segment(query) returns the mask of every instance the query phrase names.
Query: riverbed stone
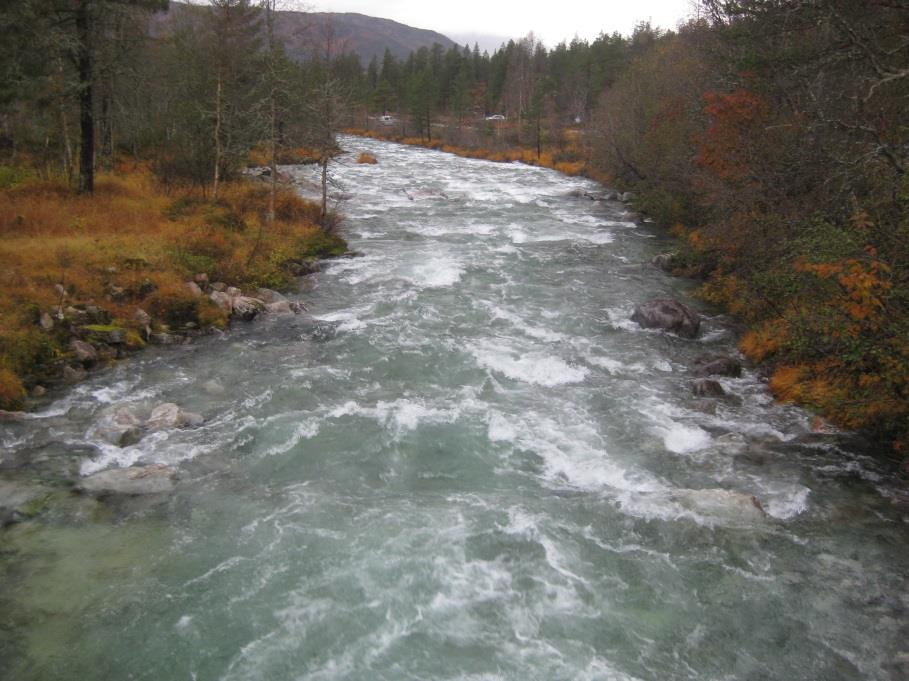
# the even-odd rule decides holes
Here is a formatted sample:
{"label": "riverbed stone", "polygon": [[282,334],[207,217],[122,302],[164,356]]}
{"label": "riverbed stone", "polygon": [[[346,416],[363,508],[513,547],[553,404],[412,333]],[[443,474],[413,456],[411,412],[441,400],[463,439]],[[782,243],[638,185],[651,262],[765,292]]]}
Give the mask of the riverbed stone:
{"label": "riverbed stone", "polygon": [[232,316],[247,322],[253,320],[260,313],[266,311],[266,304],[261,300],[254,298],[242,296],[232,297]]}
{"label": "riverbed stone", "polygon": [[658,328],[677,333],[678,335],[688,338],[696,338],[700,328],[700,317],[687,306],[673,299],[654,299],[636,307],[631,319],[644,328]]}
{"label": "riverbed stone", "polygon": [[285,296],[278,292],[267,288],[259,288],[257,292],[257,298],[267,304],[270,304],[280,302],[287,302],[288,300]]}
{"label": "riverbed stone", "polygon": [[39,321],[39,325],[44,331],[49,332],[53,330],[55,324],[53,319],[50,314],[46,312],[42,312]]}
{"label": "riverbed stone", "polygon": [[117,406],[106,411],[99,420],[95,427],[94,432],[97,437],[117,447],[125,447],[135,444],[141,440],[143,433],[141,421],[127,406]]}
{"label": "riverbed stone", "polygon": [[230,313],[232,309],[232,301],[230,296],[226,292],[218,291],[213,291],[209,296],[210,300],[225,312]]}
{"label": "riverbed stone", "polygon": [[64,380],[69,383],[77,383],[83,381],[88,375],[86,370],[81,367],[74,367],[66,364],[63,368],[62,372]]}
{"label": "riverbed stone", "polygon": [[73,338],[70,342],[70,349],[77,360],[85,366],[90,366],[96,363],[99,359],[97,349],[86,342]]}
{"label": "riverbed stone", "polygon": [[194,281],[189,281],[184,283],[186,288],[194,297],[202,297],[204,294],[202,288]]}
{"label": "riverbed stone", "polygon": [[651,263],[653,265],[664,271],[670,271],[672,268],[673,259],[675,258],[675,254],[670,252],[662,253],[657,255],[652,258]]}
{"label": "riverbed stone", "polygon": [[151,431],[167,429],[178,428],[185,426],[186,422],[184,414],[178,405],[171,403],[165,403],[157,406],[153,409],[146,423],[146,427]]}
{"label": "riverbed stone", "polygon": [[150,495],[172,493],[175,487],[176,471],[172,468],[158,464],[106,470],[87,477],[78,482],[76,486],[77,491],[99,497],[103,497],[115,495],[130,496]]}
{"label": "riverbed stone", "polygon": [[43,508],[45,500],[50,496],[51,491],[45,488],[31,484],[14,481],[6,481],[0,480],[0,527],[5,527],[38,514]]}
{"label": "riverbed stone", "polygon": [[726,392],[723,388],[717,381],[709,379],[701,379],[694,382],[692,386],[692,393],[697,397],[722,397],[726,395]]}
{"label": "riverbed stone", "polygon": [[221,396],[226,394],[226,389],[220,381],[212,379],[205,382],[202,387],[207,394],[214,396]]}
{"label": "riverbed stone", "polygon": [[695,370],[696,374],[700,376],[721,376],[737,378],[742,376],[742,364],[738,359],[731,357],[702,357],[695,360],[696,369]]}
{"label": "riverbed stone", "polygon": [[713,488],[715,489],[684,489],[673,492],[671,496],[673,501],[699,515],[710,517],[715,517],[752,522],[765,520],[767,516],[766,512],[758,499],[752,495],[725,489]]}

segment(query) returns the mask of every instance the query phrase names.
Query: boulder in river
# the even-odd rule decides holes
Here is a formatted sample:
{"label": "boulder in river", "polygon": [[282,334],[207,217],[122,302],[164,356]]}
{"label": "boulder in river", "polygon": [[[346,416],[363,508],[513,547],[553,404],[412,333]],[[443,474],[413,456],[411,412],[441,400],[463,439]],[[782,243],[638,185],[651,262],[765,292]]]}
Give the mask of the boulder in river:
{"label": "boulder in river", "polygon": [[651,263],[652,264],[662,270],[667,272],[671,270],[673,260],[676,254],[669,252],[663,253],[657,255],[652,258]]}
{"label": "boulder in river", "polygon": [[252,321],[261,312],[266,311],[266,304],[261,300],[254,298],[242,296],[238,296],[231,299],[232,307],[231,315],[244,321]]}
{"label": "boulder in river", "polygon": [[731,357],[702,357],[695,360],[696,369],[695,370],[696,374],[700,376],[712,376],[716,375],[737,378],[742,376],[742,365],[739,360]]}
{"label": "boulder in river", "polygon": [[225,312],[230,313],[232,308],[232,299],[226,292],[218,291],[213,291],[209,296],[210,300]]}
{"label": "boulder in river", "polygon": [[138,442],[142,436],[142,426],[140,421],[132,411],[122,405],[106,411],[96,425],[94,431],[96,436],[109,443],[119,447],[126,447]]}
{"label": "boulder in river", "polygon": [[201,425],[204,421],[203,416],[190,412],[185,412],[178,405],[171,403],[165,403],[159,405],[153,409],[146,425],[149,430],[153,431]]}
{"label": "boulder in river", "polygon": [[672,299],[655,299],[636,307],[631,319],[644,328],[657,328],[674,332],[681,336],[688,338],[695,338],[698,334],[700,327],[700,317],[684,304]]}
{"label": "boulder in river", "polygon": [[692,386],[692,393],[698,397],[722,397],[726,395],[725,389],[716,381],[709,379],[698,379]]}
{"label": "boulder in river", "polygon": [[76,486],[76,490],[98,497],[102,497],[114,495],[135,496],[171,493],[175,488],[176,470],[163,465],[157,464],[153,465],[106,470],[84,478]]}

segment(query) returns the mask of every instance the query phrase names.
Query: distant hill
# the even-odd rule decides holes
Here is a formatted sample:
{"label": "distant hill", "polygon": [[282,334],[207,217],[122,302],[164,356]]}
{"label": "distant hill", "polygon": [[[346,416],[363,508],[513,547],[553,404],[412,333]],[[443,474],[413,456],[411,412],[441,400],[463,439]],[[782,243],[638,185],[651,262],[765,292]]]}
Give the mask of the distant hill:
{"label": "distant hill", "polygon": [[[422,47],[431,47],[435,42],[447,49],[455,45],[454,41],[442,34],[434,31],[415,28],[391,20],[352,13],[308,13],[292,11],[280,11],[276,25],[277,31],[283,40],[288,53],[293,58],[300,61],[307,59],[314,49],[321,51],[327,26],[332,28],[333,53],[357,53],[365,66],[375,56],[381,60],[387,47],[398,59],[404,59],[412,52]],[[205,11],[205,3],[191,3],[171,2],[169,11],[165,15],[157,14],[151,20],[151,30],[153,35],[164,31],[169,22],[177,18],[184,20]]]}
{"label": "distant hill", "polygon": [[334,40],[340,51],[357,53],[365,66],[375,56],[381,61],[386,48],[395,56],[402,59],[422,47],[431,47],[435,42],[447,49],[457,44],[441,33],[429,30],[415,28],[387,19],[377,18],[355,13],[318,13],[280,12],[277,27],[290,55],[296,58],[304,58],[313,48],[313,41],[319,42],[318,36],[323,35],[325,25],[331,25]]}

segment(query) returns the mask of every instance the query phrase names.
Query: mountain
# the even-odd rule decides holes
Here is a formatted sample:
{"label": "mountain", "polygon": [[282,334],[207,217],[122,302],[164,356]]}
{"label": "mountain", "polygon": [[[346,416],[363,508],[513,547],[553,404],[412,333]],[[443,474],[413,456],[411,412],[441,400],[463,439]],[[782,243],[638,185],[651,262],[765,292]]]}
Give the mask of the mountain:
{"label": "mountain", "polygon": [[372,17],[355,13],[307,13],[286,11],[279,13],[277,25],[279,35],[283,38],[288,53],[299,60],[324,43],[325,28],[330,27],[335,50],[357,53],[365,66],[374,56],[381,60],[387,47],[395,57],[403,59],[421,47],[431,48],[437,42],[446,50],[457,44],[439,32],[415,28],[387,19]]}
{"label": "mountain", "polygon": [[[387,47],[397,58],[402,59],[422,47],[430,48],[437,42],[446,50],[457,44],[439,32],[415,28],[391,20],[352,13],[315,13],[291,11],[279,11],[276,26],[277,32],[284,42],[288,54],[299,62],[307,59],[314,50],[322,53],[329,28],[332,38],[332,54],[351,53],[358,54],[364,66],[375,56],[381,61]],[[150,21],[152,36],[167,31],[167,27],[176,21],[196,21],[206,9],[206,5],[199,2],[191,3],[171,2],[167,14],[155,14]]]}

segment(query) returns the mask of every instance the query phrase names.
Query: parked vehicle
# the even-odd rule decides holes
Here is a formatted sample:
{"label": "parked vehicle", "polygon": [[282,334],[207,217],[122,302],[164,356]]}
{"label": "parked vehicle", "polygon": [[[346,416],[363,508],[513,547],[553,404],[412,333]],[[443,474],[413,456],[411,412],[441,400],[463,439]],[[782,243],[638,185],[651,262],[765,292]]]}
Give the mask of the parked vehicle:
{"label": "parked vehicle", "polygon": [[394,118],[390,115],[385,114],[379,117],[380,123],[384,125],[391,125],[395,123]]}
{"label": "parked vehicle", "polygon": [[505,116],[501,114],[495,114],[487,116],[486,115],[486,120],[489,121],[495,121],[506,120]]}

